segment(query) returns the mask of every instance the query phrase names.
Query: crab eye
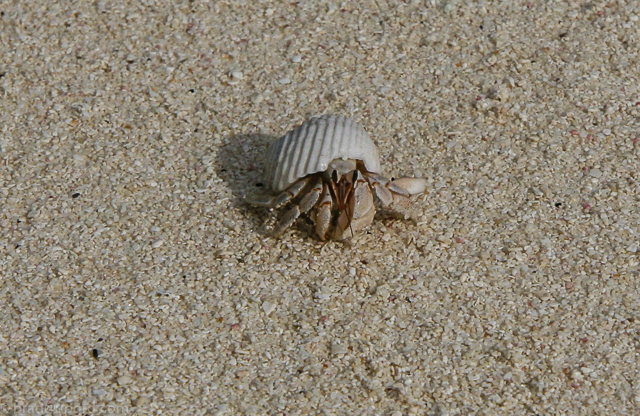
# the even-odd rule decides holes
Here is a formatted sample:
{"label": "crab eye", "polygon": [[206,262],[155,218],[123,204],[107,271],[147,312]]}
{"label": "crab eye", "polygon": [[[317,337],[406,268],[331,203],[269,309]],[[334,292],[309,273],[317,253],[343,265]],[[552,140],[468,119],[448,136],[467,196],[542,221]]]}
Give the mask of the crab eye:
{"label": "crab eye", "polygon": [[352,183],[356,183],[358,179],[358,170],[354,170],[352,178]]}
{"label": "crab eye", "polygon": [[333,170],[331,176],[333,182],[337,183],[338,181],[338,175],[337,170]]}

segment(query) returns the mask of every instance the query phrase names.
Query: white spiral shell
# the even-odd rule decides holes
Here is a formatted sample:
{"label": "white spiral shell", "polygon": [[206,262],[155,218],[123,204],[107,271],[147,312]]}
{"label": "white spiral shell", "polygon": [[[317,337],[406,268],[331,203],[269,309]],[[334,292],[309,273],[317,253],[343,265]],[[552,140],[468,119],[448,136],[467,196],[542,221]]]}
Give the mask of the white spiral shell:
{"label": "white spiral shell", "polygon": [[334,159],[352,159],[362,161],[368,172],[381,173],[379,158],[376,147],[362,127],[349,118],[335,115],[323,115],[323,116],[311,118],[287,133],[272,144],[269,149],[266,161],[267,180],[272,190],[276,192],[280,192],[307,175],[325,171]]}

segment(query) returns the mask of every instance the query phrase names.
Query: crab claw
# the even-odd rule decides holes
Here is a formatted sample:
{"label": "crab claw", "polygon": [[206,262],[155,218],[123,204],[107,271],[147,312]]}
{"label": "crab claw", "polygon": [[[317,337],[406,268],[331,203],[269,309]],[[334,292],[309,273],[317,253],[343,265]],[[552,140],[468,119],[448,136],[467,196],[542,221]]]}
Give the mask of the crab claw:
{"label": "crab claw", "polygon": [[425,179],[419,178],[410,178],[407,177],[403,178],[399,178],[391,181],[389,185],[399,187],[405,191],[410,195],[414,195],[422,193],[426,190],[427,182]]}

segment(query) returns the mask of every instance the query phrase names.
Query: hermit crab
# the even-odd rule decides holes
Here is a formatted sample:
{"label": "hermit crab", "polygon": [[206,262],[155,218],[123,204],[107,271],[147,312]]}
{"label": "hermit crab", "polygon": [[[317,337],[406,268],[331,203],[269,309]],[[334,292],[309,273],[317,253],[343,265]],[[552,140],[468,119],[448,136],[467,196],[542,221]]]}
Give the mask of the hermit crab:
{"label": "hermit crab", "polygon": [[340,240],[351,237],[353,233],[370,225],[373,220],[375,212],[372,189],[384,205],[415,219],[417,215],[412,202],[408,196],[425,192],[426,180],[417,178],[403,178],[389,180],[382,176],[377,149],[363,128],[347,117],[336,115],[325,115],[309,119],[286,134],[271,145],[266,156],[266,179],[273,194],[253,194],[245,199],[248,203],[273,209],[291,203],[291,207],[276,224],[271,235],[278,236],[291,225],[303,213],[309,212],[315,224],[315,230],[320,240],[333,239]]}

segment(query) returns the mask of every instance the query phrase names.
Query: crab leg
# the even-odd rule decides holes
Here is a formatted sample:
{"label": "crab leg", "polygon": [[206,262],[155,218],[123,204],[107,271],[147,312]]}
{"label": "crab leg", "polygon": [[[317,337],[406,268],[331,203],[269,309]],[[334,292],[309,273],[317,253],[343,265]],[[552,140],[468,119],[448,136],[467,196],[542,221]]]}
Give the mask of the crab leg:
{"label": "crab leg", "polygon": [[304,213],[308,212],[318,201],[323,190],[323,185],[322,178],[318,177],[310,190],[302,199],[299,204],[301,212]]}
{"label": "crab leg", "polygon": [[266,194],[256,194],[248,196],[244,200],[253,205],[271,208],[277,208],[294,198],[306,187],[311,177],[306,177],[297,181],[292,185],[278,195],[274,196]]}
{"label": "crab leg", "polygon": [[383,204],[388,206],[393,202],[393,198],[392,191],[386,186],[390,183],[387,179],[377,174],[367,173],[366,176],[374,190],[375,190],[376,194]]}
{"label": "crab leg", "polygon": [[285,229],[292,225],[299,216],[301,212],[299,206],[294,206],[284,214],[275,226],[273,232],[270,234],[274,237],[280,236]]}
{"label": "crab leg", "polygon": [[[300,214],[308,212],[317,202],[322,191],[323,186],[321,178],[318,177],[312,188],[302,199],[299,205],[296,205],[289,209],[278,222],[274,228],[272,235],[275,237],[279,236],[284,230],[293,224]],[[309,179],[310,178],[305,178],[305,186]],[[289,200],[295,196],[295,194],[289,198]],[[297,191],[299,194],[300,190]]]}
{"label": "crab leg", "polygon": [[328,186],[325,183],[323,186],[323,191],[315,213],[315,217],[314,221],[316,225],[316,232],[321,240],[325,240],[327,232],[329,229],[331,223],[332,211],[332,198],[330,190]]}

